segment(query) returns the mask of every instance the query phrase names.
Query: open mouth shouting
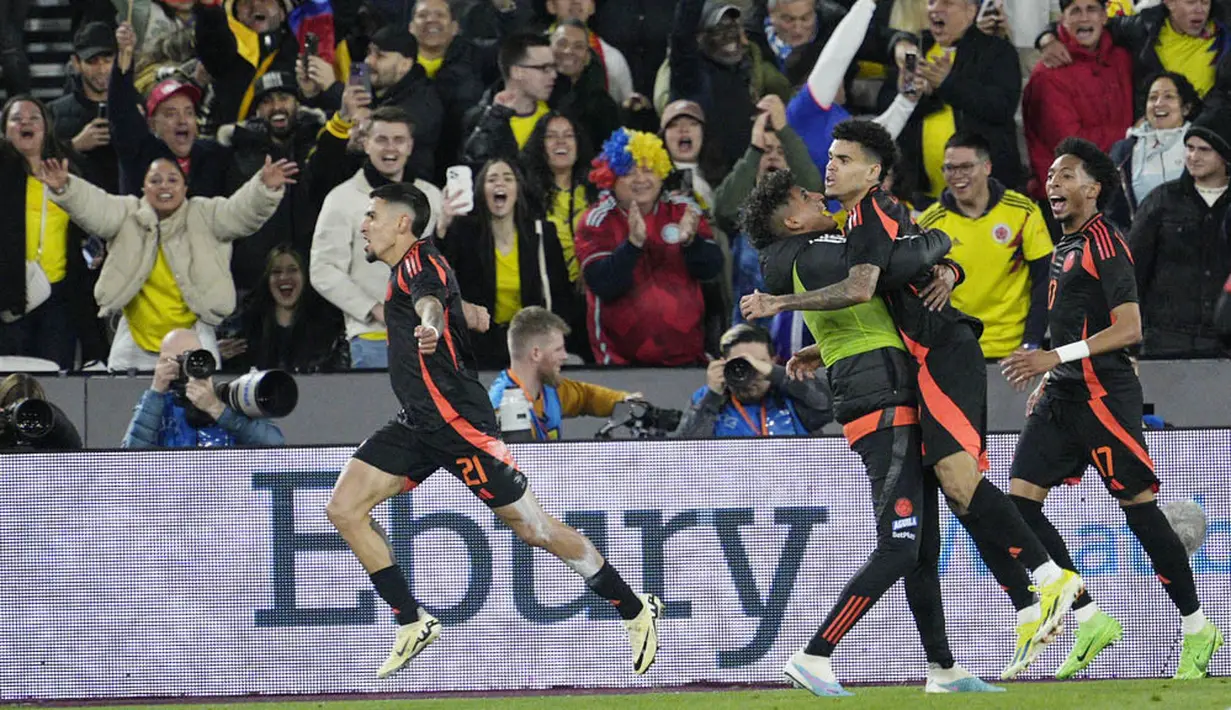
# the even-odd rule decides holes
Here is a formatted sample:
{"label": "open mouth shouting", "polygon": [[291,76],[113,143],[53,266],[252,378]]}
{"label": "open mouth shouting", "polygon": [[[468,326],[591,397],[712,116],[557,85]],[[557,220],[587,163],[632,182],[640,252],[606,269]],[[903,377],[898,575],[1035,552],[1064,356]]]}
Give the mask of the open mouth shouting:
{"label": "open mouth shouting", "polygon": [[509,207],[510,199],[509,200],[510,192],[507,188],[502,186],[494,189],[492,193],[492,211],[501,214],[505,213]]}
{"label": "open mouth shouting", "polygon": [[1058,218],[1062,218],[1068,214],[1069,208],[1068,198],[1062,193],[1054,189],[1048,191],[1048,200],[1054,216]]}
{"label": "open mouth shouting", "polygon": [[1086,46],[1092,46],[1098,36],[1098,28],[1092,24],[1082,24],[1077,26],[1074,32],[1074,36],[1081,45]]}

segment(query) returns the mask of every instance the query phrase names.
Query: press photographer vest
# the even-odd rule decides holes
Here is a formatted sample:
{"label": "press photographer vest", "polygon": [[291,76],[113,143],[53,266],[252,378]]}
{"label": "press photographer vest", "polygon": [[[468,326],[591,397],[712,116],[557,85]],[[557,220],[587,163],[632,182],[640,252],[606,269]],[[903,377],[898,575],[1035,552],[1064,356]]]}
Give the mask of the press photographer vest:
{"label": "press photographer vest", "polygon": [[543,416],[539,417],[517,378],[511,371],[506,369],[497,375],[488,392],[491,403],[498,413],[501,430],[507,440],[517,440],[519,434],[522,440],[548,441],[560,439],[563,416],[561,402],[556,388],[546,384],[542,385]]}

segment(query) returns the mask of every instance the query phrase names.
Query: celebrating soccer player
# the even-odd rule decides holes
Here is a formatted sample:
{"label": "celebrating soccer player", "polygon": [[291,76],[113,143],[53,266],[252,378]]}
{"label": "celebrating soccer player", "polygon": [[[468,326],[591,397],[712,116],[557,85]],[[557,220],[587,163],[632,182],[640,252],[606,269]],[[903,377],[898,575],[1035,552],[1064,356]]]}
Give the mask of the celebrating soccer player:
{"label": "celebrating soccer player", "polygon": [[[1068,567],[1073,566],[1062,538],[1041,510],[1050,488],[1081,477],[1092,461],[1109,493],[1120,503],[1129,527],[1151,560],[1158,578],[1182,616],[1183,647],[1175,679],[1204,678],[1211,656],[1223,644],[1223,634],[1202,614],[1186,549],[1154,499],[1159,483],[1142,434],[1143,393],[1126,348],[1141,341],[1141,320],[1132,258],[1122,236],[1100,211],[1119,185],[1114,163],[1089,141],[1071,138],[1059,144],[1045,186],[1053,213],[1064,232],[1051,261],[1048,294],[1049,327],[1054,350],[1017,351],[1003,361],[1003,370],[1010,383],[1022,389],[1037,375],[1045,376],[1028,401],[1028,417],[1014,456],[1010,487],[1011,496],[1056,560]],[[1067,678],[1086,667],[1102,649],[1121,638],[1122,626],[1083,594],[1072,605],[1079,624],[1074,647],[1056,677]]]}
{"label": "celebrating soccer player", "polygon": [[[1011,591],[1010,596],[1018,612],[1016,653],[1001,677],[1012,678],[1029,664],[1049,641],[1084,583],[1074,571],[1058,566],[1007,496],[985,478],[986,370],[978,338],[982,323],[948,305],[948,292],[956,281],[956,269],[940,267],[930,283],[901,285],[883,277],[899,240],[920,233],[907,208],[879,187],[886,167],[895,164],[897,146],[881,126],[869,121],[848,120],[836,126],[825,178],[826,198],[840,200],[846,213],[844,268],[850,269],[844,279],[821,289],[789,295],[752,294],[740,303],[746,317],[763,317],[787,310],[834,310],[871,302],[880,291],[913,361],[918,382],[924,467],[933,466],[941,486],[996,578]],[[1036,603],[1022,565],[1033,572],[1041,597]]]}
{"label": "celebrating soccer player", "polygon": [[395,183],[375,189],[362,227],[368,260],[379,260],[393,267],[384,308],[390,347],[390,377],[403,411],[359,447],[340,475],[325,512],[369,574],[377,593],[390,605],[400,626],[392,651],[377,673],[382,679],[398,671],[440,635],[440,623],[414,600],[384,532],[370,514],[375,505],[420,483],[441,467],[457,477],[526,543],[549,551],[582,577],[589,588],[615,605],[629,633],[636,673],[644,673],[654,662],[657,649],[657,622],[662,612],[662,601],[651,595],[636,595],[587,538],[544,512],[499,436],[500,430],[486,391],[476,376],[459,289],[453,271],[429,239],[420,239],[431,213],[426,196],[411,184]]}
{"label": "celebrating soccer player", "polygon": [[[927,692],[992,692],[1003,690],[986,684],[955,663],[946,634],[938,570],[940,543],[937,481],[922,466],[914,375],[908,354],[883,298],[876,296],[865,302],[826,312],[810,311],[802,316],[818,343],[793,357],[787,371],[797,377],[816,370],[823,359],[833,394],[834,412],[852,449],[863,461],[871,486],[877,533],[876,549],[848,584],[826,620],[805,649],[794,654],[783,669],[788,680],[818,695],[845,696],[832,668],[829,657],[843,637],[899,578],[903,578],[907,597],[928,661]],[[789,293],[796,288],[815,289],[846,279],[845,239],[836,232],[836,221],[824,211],[824,199],[797,186],[789,170],[767,175],[752,192],[744,209],[744,229],[760,253],[766,286],[772,293]],[[946,239],[929,255],[927,239],[911,240],[907,259],[895,258],[894,268],[913,274],[936,263],[949,248]]]}

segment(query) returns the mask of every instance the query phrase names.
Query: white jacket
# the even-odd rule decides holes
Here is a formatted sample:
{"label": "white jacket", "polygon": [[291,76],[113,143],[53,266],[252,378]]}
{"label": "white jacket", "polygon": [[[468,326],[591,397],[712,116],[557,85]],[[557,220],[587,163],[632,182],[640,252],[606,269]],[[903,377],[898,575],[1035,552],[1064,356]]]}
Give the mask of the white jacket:
{"label": "white jacket", "polygon": [[[326,198],[317,221],[311,249],[309,276],[312,287],[345,314],[347,339],[366,333],[383,331],[386,327],[370,317],[371,308],[385,302],[390,267],[382,262],[368,263],[364,249],[364,240],[360,228],[366,212],[372,189],[361,168],[355,175],[332,190]],[[413,184],[426,195],[433,211],[424,234],[433,234],[442,204],[441,192],[430,183],[416,179]]]}
{"label": "white jacket", "polygon": [[623,106],[624,102],[634,93],[634,88],[629,65],[623,54],[616,48],[600,38],[600,43],[603,53],[603,62],[607,80],[607,89],[609,94],[619,106]]}
{"label": "white jacket", "polygon": [[273,216],[283,196],[283,190],[269,190],[261,180],[259,172],[228,198],[190,197],[169,217],[160,221],[150,204],[140,197],[111,195],[79,177],[71,177],[63,194],[50,196],[78,226],[108,242],[108,253],[93,292],[102,317],[121,311],[148,281],[160,246],[188,308],[205,324],[217,325],[235,310],[236,295],[230,267],[233,240],[254,234]]}

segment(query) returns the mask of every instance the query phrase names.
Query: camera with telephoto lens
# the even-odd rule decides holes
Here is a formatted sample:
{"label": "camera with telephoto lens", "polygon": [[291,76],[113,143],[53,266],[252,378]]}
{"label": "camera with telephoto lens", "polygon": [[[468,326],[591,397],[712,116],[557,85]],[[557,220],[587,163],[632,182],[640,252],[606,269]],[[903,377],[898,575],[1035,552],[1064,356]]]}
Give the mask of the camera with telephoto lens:
{"label": "camera with telephoto lens", "polygon": [[751,383],[758,373],[754,366],[747,359],[740,357],[735,357],[726,361],[723,367],[723,377],[728,387],[735,388],[741,388]]}
{"label": "camera with telephoto lens", "polygon": [[0,410],[0,439],[16,438],[17,443],[43,438],[51,432],[55,425],[55,414],[50,404],[44,400],[27,398],[19,400]]}
{"label": "camera with telephoto lens", "polygon": [[298,397],[297,383],[290,374],[282,370],[271,370],[259,371],[254,369],[232,381],[215,385],[215,394],[226,406],[251,418],[276,418],[288,416],[297,405]]}
{"label": "camera with telephoto lens", "polygon": [[[635,399],[615,404],[610,420],[594,435],[596,439],[630,438],[637,439],[655,439],[666,438],[678,427],[683,414],[681,410],[659,408],[644,400]],[[621,430],[627,430],[627,436],[614,436]]]}

